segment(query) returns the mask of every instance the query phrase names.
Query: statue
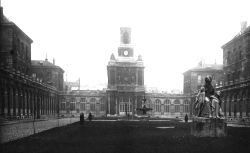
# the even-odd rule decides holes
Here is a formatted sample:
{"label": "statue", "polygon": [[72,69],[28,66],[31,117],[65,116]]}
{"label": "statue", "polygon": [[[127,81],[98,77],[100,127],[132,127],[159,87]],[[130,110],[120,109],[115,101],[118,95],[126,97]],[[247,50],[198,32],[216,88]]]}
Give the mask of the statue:
{"label": "statue", "polygon": [[[197,116],[200,117],[206,117],[210,118],[214,117],[216,118],[220,118],[219,113],[219,101],[217,97],[215,95],[215,90],[211,83],[212,83],[212,79],[210,76],[206,76],[205,79],[205,83],[201,88],[196,98],[196,103],[195,107],[198,107],[195,109],[198,109],[199,110]],[[212,116],[212,112],[213,112],[215,111],[215,113],[213,113],[213,116]]]}

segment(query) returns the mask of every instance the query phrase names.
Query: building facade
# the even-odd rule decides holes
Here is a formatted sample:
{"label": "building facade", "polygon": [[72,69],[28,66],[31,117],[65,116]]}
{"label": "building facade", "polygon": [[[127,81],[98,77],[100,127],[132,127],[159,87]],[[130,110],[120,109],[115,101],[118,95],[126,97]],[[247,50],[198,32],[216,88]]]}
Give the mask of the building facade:
{"label": "building facade", "polygon": [[53,63],[50,63],[47,58],[44,60],[32,60],[31,67],[31,73],[33,77],[36,77],[42,80],[42,82],[44,82],[50,85],[55,87],[58,91],[63,91],[64,77],[64,70],[60,67],[56,65],[55,66],[55,61],[53,58]]}
{"label": "building facade", "polygon": [[0,7],[1,12],[0,13],[1,20],[0,29],[1,38],[0,53],[0,118],[4,117],[9,119],[16,118],[31,118],[35,117],[39,118],[44,115],[58,115],[59,109],[59,102],[58,91],[56,88],[45,83],[40,79],[36,77],[31,77],[31,43],[33,42],[17,25],[6,18],[3,14],[3,9],[4,8]]}
{"label": "building facade", "polygon": [[249,122],[250,102],[250,26],[247,27],[247,23],[242,21],[241,25],[241,29],[239,33],[231,40],[222,46],[223,52],[223,63],[224,65],[223,70],[223,74],[224,86],[217,89],[222,91],[223,95],[222,99],[223,99],[224,104],[223,104],[225,116],[226,116],[232,120],[246,120],[243,118],[248,118]]}
{"label": "building facade", "polygon": [[0,60],[2,65],[3,63],[3,66],[8,67],[17,71],[17,73],[22,73],[25,75],[29,75],[30,73],[31,59],[31,45],[34,41],[22,31],[16,24],[5,17],[3,13],[3,7],[0,7],[1,15],[1,45]]}
{"label": "building facade", "polygon": [[65,116],[72,115],[77,116],[83,113],[86,115],[91,112],[94,116],[98,117],[107,116],[124,116],[128,114],[133,115],[139,115],[143,112],[136,111],[135,109],[142,106],[142,98],[145,96],[147,100],[147,107],[154,109],[146,113],[152,117],[183,117],[190,114],[190,110],[191,98],[188,94],[165,94],[146,92],[144,84],[144,69],[145,67],[141,56],[140,54],[136,60],[134,57],[134,49],[131,43],[131,28],[122,27],[124,28],[120,28],[120,45],[118,48],[118,56],[117,58],[112,54],[109,61],[107,66],[108,82],[107,89],[103,90],[79,90],[63,92],[60,93],[62,97],[60,103],[60,114]]}
{"label": "building facade", "polygon": [[[222,86],[220,82],[220,86],[216,88],[217,91],[221,91],[222,106],[222,110],[226,118],[231,121],[237,121],[250,122],[250,118],[249,114],[250,110],[250,27],[246,26],[246,22],[241,22],[241,31],[231,40],[222,46],[223,52],[223,57],[222,82]],[[192,116],[194,113],[194,105],[196,98],[197,93],[193,93],[191,96],[190,112]]]}
{"label": "building facade", "polygon": [[107,66],[108,76],[108,86],[106,92],[108,101],[107,110],[108,115],[119,115],[132,114],[134,109],[141,105],[141,98],[145,95],[144,76],[144,64],[141,56],[139,54],[138,59],[134,59],[134,49],[131,43],[131,35],[132,29],[124,27],[120,29],[120,45],[118,48],[118,56],[116,59],[113,53]]}
{"label": "building facade", "polygon": [[223,81],[222,78],[222,71],[223,65],[221,64],[205,64],[201,61],[202,62],[199,62],[198,66],[195,67],[183,73],[184,79],[183,89],[183,93],[186,94],[197,93],[197,91],[205,82],[205,77],[208,75],[212,77],[213,81],[212,83],[215,87],[222,86]]}

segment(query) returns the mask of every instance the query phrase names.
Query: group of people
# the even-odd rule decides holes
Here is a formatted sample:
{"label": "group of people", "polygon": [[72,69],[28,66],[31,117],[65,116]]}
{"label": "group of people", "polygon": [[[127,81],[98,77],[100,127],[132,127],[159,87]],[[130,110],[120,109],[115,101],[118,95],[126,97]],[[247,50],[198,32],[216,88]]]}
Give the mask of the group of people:
{"label": "group of people", "polygon": [[222,115],[222,111],[220,95],[220,91],[215,91],[215,89],[212,84],[212,79],[210,76],[206,76],[205,79],[205,83],[200,89],[198,94],[196,98],[195,106],[196,114],[197,117],[202,117],[215,118],[219,118],[224,115]]}
{"label": "group of people", "polygon": [[[84,113],[80,113],[80,124],[83,125],[84,123]],[[92,116],[91,111],[88,116],[88,120],[91,121],[92,120]]]}

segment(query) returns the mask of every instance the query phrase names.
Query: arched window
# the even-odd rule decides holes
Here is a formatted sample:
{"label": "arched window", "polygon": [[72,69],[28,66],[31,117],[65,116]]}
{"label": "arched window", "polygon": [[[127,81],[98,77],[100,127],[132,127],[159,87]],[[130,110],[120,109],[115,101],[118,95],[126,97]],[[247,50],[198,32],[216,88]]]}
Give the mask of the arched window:
{"label": "arched window", "polygon": [[184,112],[188,113],[189,111],[189,101],[186,99],[184,102]]}
{"label": "arched window", "polygon": [[161,111],[160,107],[161,109],[161,101],[157,99],[155,102],[155,110],[156,112],[160,112]]}
{"label": "arched window", "polygon": [[100,100],[100,111],[105,111],[105,106],[104,99],[102,97]]}
{"label": "arched window", "polygon": [[180,101],[179,100],[175,100],[174,103],[175,108],[175,112],[180,112]]}
{"label": "arched window", "polygon": [[170,112],[170,100],[168,99],[164,101],[164,112]]}
{"label": "arched window", "polygon": [[75,110],[75,98],[71,98],[70,101],[70,108],[71,112],[73,110]]}
{"label": "arched window", "polygon": [[129,33],[128,32],[124,32],[123,37],[123,43],[125,44],[129,44]]}
{"label": "arched window", "polygon": [[93,98],[91,99],[90,100],[90,111],[95,111],[96,100]]}
{"label": "arched window", "polygon": [[81,98],[80,101],[80,111],[85,111],[86,109],[86,99],[85,98]]}

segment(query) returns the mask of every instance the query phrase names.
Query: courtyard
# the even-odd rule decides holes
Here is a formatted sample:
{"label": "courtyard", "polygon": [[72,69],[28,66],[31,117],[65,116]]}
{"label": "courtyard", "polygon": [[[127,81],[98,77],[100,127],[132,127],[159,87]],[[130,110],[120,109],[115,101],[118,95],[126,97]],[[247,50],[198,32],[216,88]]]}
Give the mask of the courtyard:
{"label": "courtyard", "polygon": [[125,119],[122,121],[118,121],[114,118],[94,118],[94,121],[85,121],[83,126],[77,121],[71,124],[61,124],[61,126],[51,128],[51,129],[42,131],[34,135],[30,135],[22,138],[7,142],[1,144],[1,148],[0,152],[4,153],[7,152],[221,152],[248,152],[250,148],[250,131],[248,126],[241,126],[237,127],[231,126],[227,127],[227,137],[195,137],[191,135],[191,122],[186,123],[178,119],[155,119],[148,121],[126,121]]}

